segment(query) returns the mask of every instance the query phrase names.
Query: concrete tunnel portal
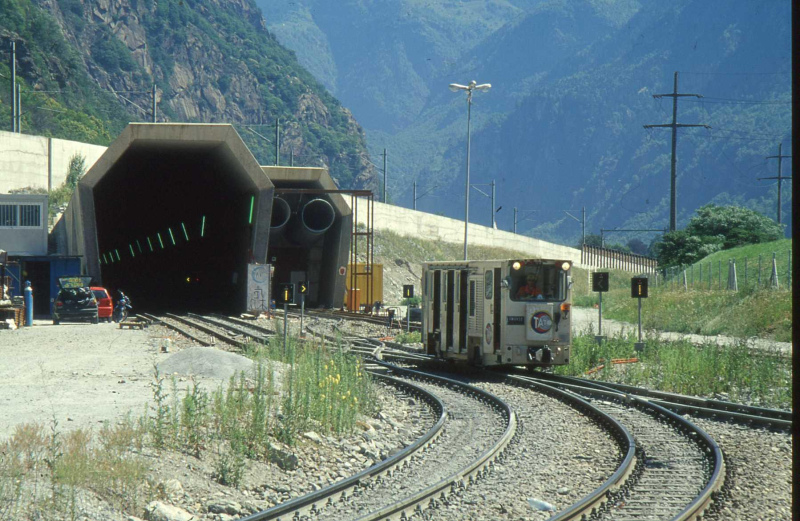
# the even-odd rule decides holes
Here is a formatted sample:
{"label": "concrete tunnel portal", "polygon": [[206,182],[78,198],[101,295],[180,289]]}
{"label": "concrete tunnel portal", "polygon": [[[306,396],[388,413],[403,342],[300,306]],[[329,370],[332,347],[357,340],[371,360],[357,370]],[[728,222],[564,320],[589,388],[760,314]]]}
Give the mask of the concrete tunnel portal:
{"label": "concrete tunnel portal", "polygon": [[[231,125],[173,124],[130,124],[81,180],[65,215],[63,229],[68,253],[83,255],[82,271],[113,292],[122,290],[131,297],[137,312],[181,311],[239,313],[247,309],[247,267],[249,263],[270,263],[275,267],[273,283],[309,281],[311,290],[305,302],[310,306],[331,307],[343,301],[344,277],[338,275],[339,266],[347,263],[351,217],[341,195],[324,193],[324,189],[337,188],[325,170],[317,168],[260,167]],[[321,193],[275,193],[288,188]]]}

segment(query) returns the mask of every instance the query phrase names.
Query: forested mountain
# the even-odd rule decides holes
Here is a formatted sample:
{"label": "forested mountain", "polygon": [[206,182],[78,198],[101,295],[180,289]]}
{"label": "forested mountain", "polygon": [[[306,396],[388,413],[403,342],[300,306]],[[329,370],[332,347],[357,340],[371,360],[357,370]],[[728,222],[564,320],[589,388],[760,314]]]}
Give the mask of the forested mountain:
{"label": "forested mountain", "polygon": [[[791,5],[790,1],[729,0],[563,0],[547,1],[475,0],[459,2],[348,0],[334,3],[315,0],[257,1],[276,37],[297,53],[298,59],[350,108],[365,128],[373,161],[387,148],[389,201],[412,207],[412,182],[416,179],[418,195],[434,189],[416,202],[418,208],[463,219],[467,110],[464,93],[449,93],[447,83],[492,83],[492,91],[473,96],[472,119],[471,182],[479,185],[497,181],[498,224],[505,229],[513,228],[513,207],[518,208],[518,230],[562,242],[576,243],[581,225],[565,214],[587,209],[587,233],[614,228],[664,228],[669,224],[670,128],[643,129],[644,125],[671,123],[672,98],[654,99],[653,95],[672,93],[674,74],[678,70],[678,92],[705,96],[679,98],[677,123],[708,125],[712,128],[679,128],[677,154],[679,228],[703,203],[742,204],[775,218],[776,182],[756,179],[777,174],[777,146],[782,142],[785,156],[791,142]],[[489,199],[473,190],[470,215],[473,222],[490,223]],[[783,222],[790,222],[791,198],[788,181],[783,190]],[[783,160],[783,176],[791,175],[791,160]],[[638,234],[647,242],[654,234]]]}
{"label": "forested mountain", "polygon": [[114,0],[97,2],[85,0],[3,0],[0,4],[0,85],[0,128],[11,130],[10,41],[16,41],[18,79],[22,98],[22,132],[108,145],[129,121],[153,121],[152,85],[156,85],[157,121],[184,122],[233,123],[262,164],[275,164],[274,139],[276,118],[280,120],[281,164],[327,166],[341,187],[376,188],[374,168],[368,162],[363,131],[352,116],[267,30],[263,16],[252,0]]}

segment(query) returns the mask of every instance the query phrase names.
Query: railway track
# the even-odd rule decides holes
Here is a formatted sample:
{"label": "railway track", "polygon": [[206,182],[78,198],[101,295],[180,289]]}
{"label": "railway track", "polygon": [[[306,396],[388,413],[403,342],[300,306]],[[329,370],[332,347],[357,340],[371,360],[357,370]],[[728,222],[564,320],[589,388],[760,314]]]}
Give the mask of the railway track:
{"label": "railway track", "polygon": [[[721,489],[725,474],[724,460],[718,446],[709,436],[679,415],[688,413],[733,420],[744,424],[785,429],[791,422],[791,413],[653,391],[617,384],[611,385],[543,373],[536,376],[500,375],[509,385],[544,388],[587,402],[599,412],[587,413],[596,419],[599,414],[614,418],[624,425],[614,436],[624,457],[608,482],[557,513],[552,519],[577,519],[590,515],[598,519],[638,520],[643,519],[693,519],[705,512]],[[422,452],[407,456],[404,463],[394,462],[391,470],[379,471],[375,479],[363,476],[344,488],[344,480],[332,488],[318,491],[289,514],[277,508],[288,508],[288,503],[279,505],[247,519],[301,519],[400,519],[438,504],[445,505],[462,492],[469,481],[454,481],[460,470],[436,479],[408,494],[405,500],[381,506],[380,497],[396,497],[392,491],[403,490],[406,482],[419,481],[418,476],[433,475],[427,470],[415,475],[401,470],[414,468],[433,458],[431,450],[446,450],[450,438],[440,434],[431,436]],[[347,333],[346,318],[313,314],[306,325],[309,333],[348,345],[350,350],[372,357],[392,358],[408,363],[441,369],[441,364],[391,342]],[[226,317],[192,317],[182,317],[194,325],[217,331],[216,339],[235,346],[245,340],[266,341],[276,333],[266,328],[259,331],[250,322]],[[488,477],[487,471],[494,463],[488,463],[473,473],[473,482]],[[444,410],[469,410],[467,406],[443,401]],[[430,386],[440,395],[453,391],[441,391],[435,384],[415,382],[419,388]],[[628,431],[633,441],[630,445],[620,442]],[[394,366],[390,372],[400,373],[406,370]],[[490,458],[492,462],[502,460],[498,453]],[[455,419],[472,415],[455,412]],[[454,457],[443,457],[439,461],[448,461]],[[392,483],[388,491],[382,485]],[[454,430],[453,439],[460,439]],[[400,377],[408,383],[410,377]]]}
{"label": "railway track", "polygon": [[[598,519],[634,521],[656,519],[683,520],[694,519],[703,515],[723,486],[725,474],[723,455],[715,441],[693,423],[661,406],[644,399],[617,392],[588,387],[573,389],[595,406],[621,422],[634,435],[639,460],[632,480],[606,503]],[[514,380],[529,381],[542,381],[536,377],[508,376]]]}

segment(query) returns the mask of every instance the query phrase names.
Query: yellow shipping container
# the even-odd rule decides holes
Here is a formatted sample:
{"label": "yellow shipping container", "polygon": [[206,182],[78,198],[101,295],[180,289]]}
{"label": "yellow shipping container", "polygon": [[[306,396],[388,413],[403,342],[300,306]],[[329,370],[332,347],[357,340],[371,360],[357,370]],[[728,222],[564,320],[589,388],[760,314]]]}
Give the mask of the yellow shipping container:
{"label": "yellow shipping container", "polygon": [[366,273],[366,265],[358,262],[355,266],[355,291],[351,291],[351,281],[352,265],[347,265],[346,282],[346,290],[344,303],[348,310],[356,311],[361,309],[363,305],[372,305],[376,301],[383,303],[383,264],[372,264],[372,272],[371,283],[372,297],[368,293],[368,281],[369,277]]}

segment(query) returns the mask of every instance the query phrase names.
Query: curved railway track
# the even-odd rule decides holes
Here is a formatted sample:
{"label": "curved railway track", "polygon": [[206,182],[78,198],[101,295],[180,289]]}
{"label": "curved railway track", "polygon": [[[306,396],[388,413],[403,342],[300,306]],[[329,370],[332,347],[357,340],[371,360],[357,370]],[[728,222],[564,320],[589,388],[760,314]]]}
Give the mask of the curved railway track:
{"label": "curved railway track", "polygon": [[[753,425],[765,425],[785,429],[792,421],[792,413],[654,391],[628,386],[603,383],[542,373],[534,376],[501,375],[507,384],[537,389],[571,402],[611,431],[624,457],[608,481],[579,501],[557,513],[552,519],[577,519],[591,515],[598,519],[642,520],[647,519],[685,520],[702,516],[722,487],[725,471],[723,455],[714,440],[678,414],[691,413]],[[474,417],[475,404],[469,405],[450,387],[456,383],[411,382],[412,379],[432,379],[436,377],[393,366],[389,370],[410,386],[419,397],[427,390],[445,396],[438,425],[444,417],[452,422],[446,433],[427,434],[403,453],[332,486],[246,518],[250,520],[294,519],[401,519],[441,502],[470,482],[483,478],[518,429],[513,411],[493,398],[481,397],[484,414]],[[309,316],[306,330],[314,335],[341,342],[354,351],[370,357],[391,359],[441,369],[440,362],[391,342],[347,333],[346,319],[336,314],[315,314]],[[240,349],[249,341],[267,342],[276,332],[247,321],[227,317],[194,315],[186,317],[147,317],[201,331],[200,335],[187,331],[190,335],[211,337]],[[474,449],[471,459],[457,459],[452,452],[452,441],[470,439],[482,431],[488,431],[496,449]],[[459,461],[458,470],[435,474],[425,465],[426,461]],[[488,410],[506,410],[505,430],[501,436],[489,418]],[[396,491],[405,489],[410,480],[419,485],[391,505],[381,504],[381,497],[397,497]],[[469,418],[471,426],[459,428],[457,421]],[[433,410],[439,410],[429,398],[424,398]],[[623,425],[615,427],[613,417]],[[422,476],[433,478],[422,483]],[[424,451],[411,453],[414,447]]]}

